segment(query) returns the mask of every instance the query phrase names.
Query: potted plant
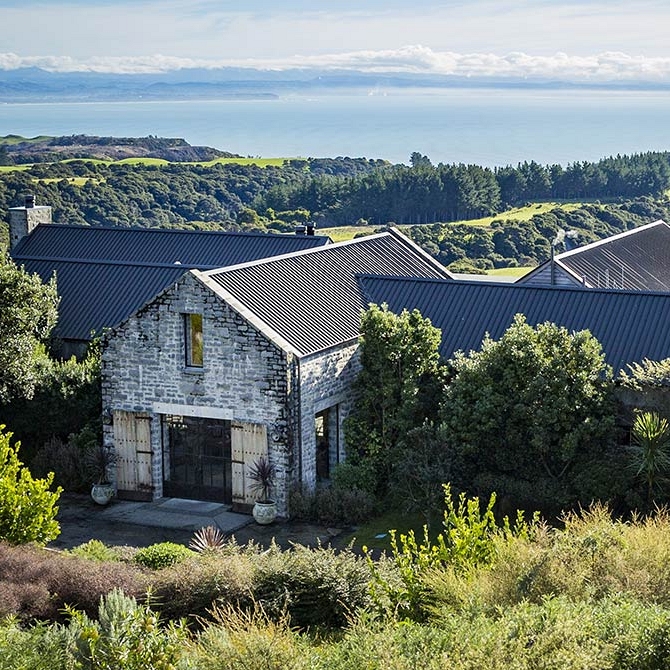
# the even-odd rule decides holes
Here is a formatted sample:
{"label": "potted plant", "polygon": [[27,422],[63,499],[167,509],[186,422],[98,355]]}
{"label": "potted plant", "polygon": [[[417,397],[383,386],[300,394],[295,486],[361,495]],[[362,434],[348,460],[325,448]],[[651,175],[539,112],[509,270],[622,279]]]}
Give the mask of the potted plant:
{"label": "potted plant", "polygon": [[96,503],[103,505],[108,504],[115,492],[115,486],[111,480],[112,470],[117,461],[117,456],[114,451],[99,444],[95,444],[88,449],[85,460],[87,472],[92,483],[91,496]]}
{"label": "potted plant", "polygon": [[250,467],[248,473],[249,479],[253,482],[250,489],[258,494],[252,513],[256,522],[262,525],[266,525],[272,523],[275,519],[277,515],[276,503],[272,497],[272,492],[275,486],[276,470],[274,465],[265,457],[261,455]]}

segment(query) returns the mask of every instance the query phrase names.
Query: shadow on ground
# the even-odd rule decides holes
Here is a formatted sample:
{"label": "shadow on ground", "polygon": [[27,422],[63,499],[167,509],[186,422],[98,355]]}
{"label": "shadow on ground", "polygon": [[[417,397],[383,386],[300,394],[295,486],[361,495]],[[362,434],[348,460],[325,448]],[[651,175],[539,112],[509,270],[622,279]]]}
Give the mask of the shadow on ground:
{"label": "shadow on ground", "polygon": [[231,513],[225,506],[215,503],[174,499],[166,499],[150,503],[139,503],[124,501],[113,501],[108,506],[102,507],[93,502],[89,496],[68,494],[63,494],[59,501],[59,511],[57,515],[61,528],[60,536],[47,546],[56,549],[69,549],[96,538],[107,545],[143,547],[167,541],[188,545],[195,531],[204,526],[212,525],[220,528],[226,536],[235,538],[240,545],[253,541],[265,547],[269,546],[273,539],[281,548],[289,548],[293,543],[309,546],[336,544],[336,538],[341,534],[339,529],[296,521],[277,521],[267,527],[256,524],[250,516]]}

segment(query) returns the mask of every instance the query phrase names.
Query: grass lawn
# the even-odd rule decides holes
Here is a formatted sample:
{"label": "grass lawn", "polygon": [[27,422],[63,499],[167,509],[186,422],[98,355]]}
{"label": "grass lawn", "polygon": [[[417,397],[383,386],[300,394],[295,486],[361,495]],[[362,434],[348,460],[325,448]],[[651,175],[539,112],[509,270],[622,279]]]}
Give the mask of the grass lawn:
{"label": "grass lawn", "polygon": [[24,171],[30,169],[32,166],[32,164],[27,164],[23,165],[4,165],[0,166],[0,173],[8,173],[18,171]]}
{"label": "grass lawn", "polygon": [[207,166],[218,164],[254,165],[261,167],[273,166],[280,167],[293,158],[262,158],[258,157],[254,158],[248,157],[246,158],[218,158],[208,162],[194,163],[198,165]]}
{"label": "grass lawn", "polygon": [[[64,159],[58,162],[66,163],[75,162],[87,162],[99,165],[127,164],[132,165],[149,165],[160,166],[172,164],[179,165],[195,165],[207,167],[220,164],[256,165],[259,167],[276,166],[280,167],[288,161],[293,159],[280,157],[276,158],[218,158],[211,161],[182,162],[170,161],[163,159],[153,158],[136,157],[132,158],[127,158],[116,161],[91,158],[76,158]],[[26,170],[32,167],[33,163],[16,165],[0,166],[0,172],[8,172]],[[0,137],[0,145],[4,141]],[[44,165],[48,165],[52,163],[44,163]]]}
{"label": "grass lawn", "polygon": [[338,227],[325,227],[316,229],[316,234],[323,235],[330,237],[333,242],[340,242],[353,239],[356,235],[362,233],[373,234],[378,227],[376,226],[342,226]]}
{"label": "grass lawn", "polygon": [[364,546],[371,550],[389,552],[391,548],[391,539],[390,530],[396,530],[398,536],[413,529],[418,539],[423,538],[423,527],[425,523],[425,519],[422,515],[414,513],[406,514],[397,511],[393,511],[374,518],[360,526],[354,531],[338,539],[338,544],[343,547],[352,544],[354,549],[360,550]]}
{"label": "grass lawn", "polygon": [[[540,203],[533,203],[527,206],[514,208],[504,211],[496,215],[482,218],[449,222],[449,225],[453,225],[462,224],[474,226],[490,226],[493,221],[498,220],[505,220],[528,221],[535,215],[545,213],[557,208],[568,211],[576,209],[582,206],[583,202],[571,202],[567,203],[551,202],[542,202]],[[401,225],[397,227],[402,230],[418,226],[429,225],[435,224],[416,224],[414,225]]]}
{"label": "grass lawn", "polygon": [[508,268],[499,268],[487,271],[487,274],[493,276],[507,276],[520,277],[526,274],[531,271],[534,267],[512,267]]}
{"label": "grass lawn", "polygon": [[31,138],[26,138],[18,135],[14,135],[10,134],[2,137],[0,137],[0,145],[15,145],[20,143],[29,142],[35,143],[53,138],[50,136],[38,136]]}

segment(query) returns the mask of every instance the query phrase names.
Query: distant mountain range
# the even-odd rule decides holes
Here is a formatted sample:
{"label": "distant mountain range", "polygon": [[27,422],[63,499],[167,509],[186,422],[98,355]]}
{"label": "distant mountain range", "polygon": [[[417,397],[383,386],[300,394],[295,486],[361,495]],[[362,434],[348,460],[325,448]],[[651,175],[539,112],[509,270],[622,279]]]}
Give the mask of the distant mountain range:
{"label": "distant mountain range", "polygon": [[441,75],[411,74],[379,74],[346,70],[329,70],[299,69],[275,71],[246,68],[187,69],[154,74],[121,74],[82,72],[52,72],[37,68],[22,68],[11,70],[0,70],[0,102],[112,101],[214,99],[251,99],[274,98],[289,94],[358,91],[375,91],[394,88],[494,87],[499,88],[590,88],[649,89],[670,88],[664,85],[620,83],[578,84],[556,81],[486,78],[469,78]]}

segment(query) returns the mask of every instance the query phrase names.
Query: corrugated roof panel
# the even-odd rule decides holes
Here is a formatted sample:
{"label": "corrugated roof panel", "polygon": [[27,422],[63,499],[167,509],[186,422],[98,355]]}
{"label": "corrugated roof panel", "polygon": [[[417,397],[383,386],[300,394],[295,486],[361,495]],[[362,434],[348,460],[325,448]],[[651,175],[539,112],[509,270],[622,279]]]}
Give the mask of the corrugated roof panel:
{"label": "corrugated roof panel", "polygon": [[104,328],[115,326],[166,287],[189,268],[205,269],[223,267],[323,246],[329,242],[327,237],[300,235],[275,235],[259,233],[75,226],[56,224],[42,224],[21,241],[12,254],[14,261],[47,280],[56,270],[58,277],[58,291],[61,297],[56,335],[64,339],[89,340],[91,331],[99,332]]}
{"label": "corrugated roof panel", "polygon": [[27,261],[23,263],[28,272],[37,273],[47,281],[56,270],[58,292],[62,296],[59,308],[59,318],[54,334],[63,339],[90,340],[92,331],[99,335],[104,328],[116,326],[145,303],[183,275],[186,270],[177,266],[167,268],[118,265],[99,265],[62,261],[56,263],[40,261]]}
{"label": "corrugated roof panel", "polygon": [[109,261],[143,264],[150,263],[173,264],[178,261],[185,266],[203,269],[229,266],[277,255],[323,246],[329,242],[327,236],[285,235],[215,231],[80,226],[57,224],[42,224],[20,242],[13,253],[13,257],[19,260],[30,258],[52,258]]}
{"label": "corrugated roof panel", "polygon": [[600,341],[609,363],[618,372],[628,364],[646,358],[658,360],[670,357],[670,294],[605,290],[589,290],[502,284],[467,283],[437,280],[366,276],[358,279],[368,302],[387,303],[393,312],[417,309],[442,331],[441,355],[449,357],[457,350],[479,350],[486,331],[495,339],[499,339],[511,323],[516,313],[523,313],[531,325],[549,321],[575,331],[587,329]]}
{"label": "corrugated roof panel", "polygon": [[324,247],[300,254],[270,259],[236,268],[228,268],[207,273],[209,277],[248,308],[265,323],[303,354],[312,353],[357,337],[359,333],[360,314],[365,305],[356,278],[357,274],[368,273],[417,277],[448,277],[448,273],[434,261],[415,251],[412,244],[398,233],[393,232]]}
{"label": "corrugated roof panel", "polygon": [[670,227],[661,220],[641,227],[556,256],[556,260],[581,277],[585,277],[590,287],[630,290],[655,291],[670,291]]}

